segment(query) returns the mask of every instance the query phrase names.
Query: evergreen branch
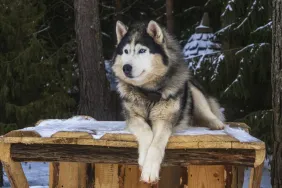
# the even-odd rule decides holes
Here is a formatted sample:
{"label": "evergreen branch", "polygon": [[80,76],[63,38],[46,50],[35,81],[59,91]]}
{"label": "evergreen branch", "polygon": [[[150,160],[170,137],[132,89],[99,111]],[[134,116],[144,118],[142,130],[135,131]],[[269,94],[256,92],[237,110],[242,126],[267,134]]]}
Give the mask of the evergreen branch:
{"label": "evergreen branch", "polygon": [[49,27],[51,26],[47,26],[47,27],[43,29],[31,34],[32,35],[36,35],[45,31],[51,28]]}
{"label": "evergreen branch", "polygon": [[247,21],[250,17],[254,10],[257,4],[257,0],[254,0],[254,1],[251,7],[249,12],[248,13],[247,17],[243,20],[239,26],[238,26],[233,30],[237,30],[241,28]]}
{"label": "evergreen branch", "polygon": [[266,29],[264,28],[269,28],[269,30],[272,30],[272,21],[270,21],[270,22],[264,25],[259,27],[250,33],[253,34],[260,31]]}
{"label": "evergreen branch", "polygon": [[112,13],[105,16],[100,19],[105,20],[109,18],[110,16],[119,14],[123,14],[128,11],[131,9],[129,8],[133,8],[131,7],[139,1],[137,0],[136,0],[128,6],[122,10],[121,11]]}

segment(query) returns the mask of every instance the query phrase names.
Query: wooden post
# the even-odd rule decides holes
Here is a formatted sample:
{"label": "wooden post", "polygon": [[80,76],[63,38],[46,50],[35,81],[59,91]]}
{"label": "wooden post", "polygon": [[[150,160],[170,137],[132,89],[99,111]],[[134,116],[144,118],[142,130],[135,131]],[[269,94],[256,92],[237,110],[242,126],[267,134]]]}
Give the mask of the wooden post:
{"label": "wooden post", "polygon": [[245,167],[241,166],[233,166],[232,169],[232,186],[230,187],[235,188],[241,188],[243,187],[244,179],[244,175]]}
{"label": "wooden post", "polygon": [[12,161],[10,157],[10,144],[1,143],[0,141],[0,150],[2,153],[2,155],[0,155],[0,159],[2,162],[7,175],[10,182],[12,188],[29,188],[29,186],[27,180],[25,176],[22,168],[21,163]]}
{"label": "wooden post", "polygon": [[262,163],[262,164],[254,168],[252,168],[250,176],[249,187],[250,188],[260,188],[261,178],[262,178],[262,174],[264,163]]}
{"label": "wooden post", "polygon": [[202,165],[189,165],[188,168],[188,187],[195,188],[199,188],[197,187],[204,188],[225,188],[224,175],[224,166],[222,165],[208,165],[210,166]]}
{"label": "wooden post", "polygon": [[174,166],[170,167],[162,167],[160,174],[160,178],[159,185],[160,188],[176,188],[180,187],[180,182],[181,170],[182,170],[180,166]]}
{"label": "wooden post", "polygon": [[59,187],[76,188],[86,188],[86,179],[87,181],[86,174],[87,170],[86,169],[86,163],[62,162],[58,163],[54,163],[50,164],[50,176],[49,174],[50,179],[49,186],[53,188]]}
{"label": "wooden post", "polygon": [[95,164],[95,188],[119,188],[118,169],[118,165],[116,164]]}
{"label": "wooden post", "polygon": [[120,165],[119,170],[119,184],[120,188],[150,188],[151,186],[140,181],[140,177],[141,173],[139,169],[138,165]]}

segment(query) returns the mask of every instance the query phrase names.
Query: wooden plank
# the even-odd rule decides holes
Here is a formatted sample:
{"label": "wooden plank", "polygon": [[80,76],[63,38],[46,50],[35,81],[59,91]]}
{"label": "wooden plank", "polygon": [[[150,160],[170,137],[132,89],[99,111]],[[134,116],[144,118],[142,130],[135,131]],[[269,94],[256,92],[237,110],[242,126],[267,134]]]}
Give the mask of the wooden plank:
{"label": "wooden plank", "polygon": [[95,188],[119,188],[118,169],[118,165],[116,164],[95,164]]}
{"label": "wooden plank", "polygon": [[62,132],[58,132],[52,135],[51,137],[54,138],[86,138],[93,139],[92,135],[86,132],[72,132],[60,131]]}
{"label": "wooden plank", "polygon": [[138,165],[120,165],[119,170],[119,187],[122,188],[151,188],[151,186],[145,183],[140,181],[140,177],[141,173],[139,169]]}
{"label": "wooden plank", "polygon": [[84,163],[76,163],[64,162],[60,162],[59,167],[59,178],[58,187],[76,188],[80,187],[81,188],[86,188],[86,164]]}
{"label": "wooden plank", "polygon": [[29,188],[29,186],[26,178],[22,168],[21,163],[17,162],[15,162],[11,159],[10,152],[11,148],[10,144],[6,144],[2,142],[0,142],[0,160],[1,160],[10,183],[12,188]]}
{"label": "wooden plank", "polygon": [[[138,153],[136,148],[127,148],[91,146],[79,145],[81,146],[73,145],[59,145],[47,144],[43,147],[39,144],[28,145],[22,144],[13,144],[11,147],[11,156],[14,161],[49,161],[53,162],[60,161],[76,162],[95,163],[112,163],[133,164],[137,164]],[[238,165],[253,166],[255,161],[255,150],[227,149],[172,149],[174,150],[167,149],[166,152],[163,164],[165,165],[180,166],[186,166],[189,164],[233,164]]]}
{"label": "wooden plank", "polygon": [[25,176],[22,168],[21,163],[10,161],[12,162],[3,162],[4,169],[6,173],[12,188],[29,188],[29,186],[27,180]]}
{"label": "wooden plank", "polygon": [[[185,142],[215,142],[219,141],[224,142],[237,141],[238,143],[238,140],[229,135],[188,135],[190,136],[184,135],[173,135],[169,138],[169,142],[171,143],[176,142],[180,143]],[[132,142],[136,141],[136,138],[131,134],[112,134],[108,133],[101,137],[101,140],[121,141],[132,141]]]}
{"label": "wooden plank", "polygon": [[231,142],[199,142],[199,148],[215,148],[213,149],[222,148],[231,148]]}
{"label": "wooden plank", "polygon": [[55,163],[50,163],[49,166],[49,187],[52,188],[56,188],[58,187],[59,179],[59,163],[57,162],[53,162]]}
{"label": "wooden plank", "polygon": [[188,168],[186,167],[181,167],[181,170],[180,177],[181,175],[180,180],[180,184],[179,188],[187,188],[188,186]]}
{"label": "wooden plank", "polygon": [[14,130],[4,135],[4,137],[41,137],[41,135],[35,131],[26,131]]}
{"label": "wooden plank", "polygon": [[[45,138],[25,137],[3,137],[5,143],[13,144],[17,143],[28,144],[63,144],[84,145],[103,146],[114,147],[126,147],[137,148],[138,146],[137,142],[117,141],[99,140],[80,138]],[[231,145],[232,148],[241,149],[265,149],[265,145],[263,142],[251,143],[246,143],[232,142]],[[167,148],[168,149],[180,149],[199,148],[199,143],[201,142],[178,142],[180,143],[174,142],[176,143],[168,143]],[[228,144],[226,144],[226,148],[228,149],[230,148]],[[213,148],[212,144],[210,147]],[[218,142],[221,143],[223,142]],[[216,144],[218,143],[213,143]]]}
{"label": "wooden plank", "polygon": [[250,176],[249,184],[249,188],[260,188],[261,181],[262,177],[263,168],[264,164],[262,162],[262,164],[254,168],[252,168]]}
{"label": "wooden plank", "polygon": [[265,149],[265,143],[263,142],[232,142],[232,148],[241,149],[253,149],[258,150]]}
{"label": "wooden plank", "polygon": [[245,167],[243,166],[232,166],[232,183],[231,188],[241,188],[243,187],[244,179],[244,175]]}
{"label": "wooden plank", "polygon": [[223,188],[225,187],[224,176],[224,166],[222,165],[213,165],[209,166],[199,165],[189,165],[188,168],[188,187],[197,188]]}
{"label": "wooden plank", "polygon": [[160,175],[160,179],[159,184],[158,182],[160,188],[176,188],[180,187],[180,181],[181,171],[181,167],[179,166],[175,166],[171,167],[163,167],[161,170]]}

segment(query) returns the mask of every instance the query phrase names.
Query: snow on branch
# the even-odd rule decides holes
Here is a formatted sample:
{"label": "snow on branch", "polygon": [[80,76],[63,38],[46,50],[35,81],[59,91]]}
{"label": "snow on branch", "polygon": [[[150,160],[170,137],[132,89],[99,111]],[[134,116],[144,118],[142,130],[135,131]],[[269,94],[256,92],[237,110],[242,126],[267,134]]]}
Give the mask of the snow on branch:
{"label": "snow on branch", "polygon": [[228,30],[234,25],[236,24],[234,23],[231,24],[226,26],[215,33],[215,35],[219,35],[223,33],[227,30]]}
{"label": "snow on branch", "polygon": [[251,34],[259,32],[263,30],[272,30],[272,21],[270,21],[270,22],[262,26],[258,27],[258,28],[251,32]]}
{"label": "snow on branch", "polygon": [[226,6],[224,11],[221,16],[222,17],[224,17],[225,16],[227,12],[232,12],[233,10],[232,5],[230,4],[235,3],[235,0],[229,0]]}
{"label": "snow on branch", "polygon": [[254,0],[254,1],[251,7],[250,6],[250,11],[249,11],[247,16],[246,17],[241,23],[240,25],[235,28],[235,30],[237,30],[241,28],[247,21],[250,17],[254,10],[257,4],[257,0]]}
{"label": "snow on branch", "polygon": [[257,48],[255,52],[256,52],[262,48],[263,47],[271,45],[268,43],[256,43],[258,44],[253,43],[253,44],[248,45],[243,48],[242,49],[237,51],[235,54],[236,55],[240,55],[240,54],[245,52],[249,50],[251,52],[249,53],[254,53],[255,48]]}

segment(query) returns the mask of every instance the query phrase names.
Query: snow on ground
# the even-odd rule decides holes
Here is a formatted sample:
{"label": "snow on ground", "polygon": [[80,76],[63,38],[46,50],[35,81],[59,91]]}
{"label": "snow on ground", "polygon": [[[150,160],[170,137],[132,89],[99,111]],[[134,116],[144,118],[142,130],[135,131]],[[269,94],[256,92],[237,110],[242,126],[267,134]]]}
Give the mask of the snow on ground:
{"label": "snow on ground", "polygon": [[[23,162],[22,165],[23,169],[28,181],[30,188],[48,188],[49,174],[49,163],[39,162],[29,162],[27,163]],[[10,188],[10,185],[7,177],[5,173],[4,176],[4,187],[2,188]]]}
{"label": "snow on ground", "polygon": [[[23,168],[28,180],[30,187],[31,188],[48,188],[49,174],[48,167],[49,169],[48,163],[38,162],[31,162],[27,163],[22,163]],[[270,171],[269,160],[266,160],[264,164],[263,177],[262,176],[261,188],[270,188],[272,187],[270,181]],[[244,185],[243,188],[248,188],[248,184],[250,175],[250,168],[245,171]],[[10,188],[8,180],[6,175],[4,175],[4,187],[2,188]]]}

